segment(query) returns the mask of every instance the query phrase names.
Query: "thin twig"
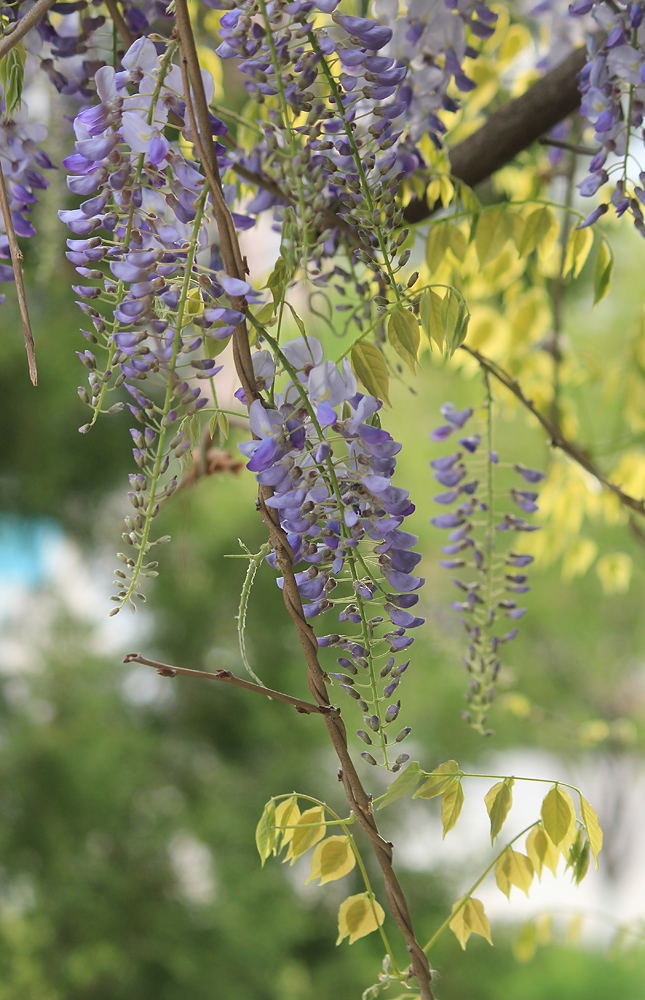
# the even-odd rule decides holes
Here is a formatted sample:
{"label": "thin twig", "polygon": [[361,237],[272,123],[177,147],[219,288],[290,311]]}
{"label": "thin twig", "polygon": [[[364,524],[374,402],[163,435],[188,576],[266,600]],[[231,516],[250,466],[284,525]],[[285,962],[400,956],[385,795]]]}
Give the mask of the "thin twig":
{"label": "thin twig", "polygon": [[115,0],[104,0],[106,6],[109,12],[115,26],[123,42],[128,48],[132,45],[134,40],[126,22],[123,17]]}
{"label": "thin twig", "polygon": [[10,251],[24,335],[25,345],[27,353],[30,378],[33,385],[36,386],[38,381],[35,354],[35,348],[28,310],[22,271],[23,254],[19,248],[13,223],[2,167],[0,159],[0,204]]}
{"label": "thin twig", "polygon": [[175,666],[147,658],[138,653],[130,653],[124,659],[123,663],[137,663],[152,667],[163,676],[173,677],[177,675],[191,676],[196,678],[217,681],[262,694],[270,699],[276,699],[291,705],[301,714],[339,714],[340,710],[331,706],[321,706],[293,697],[289,695],[237,677],[227,670],[219,670],[215,672],[210,672]]}
{"label": "thin twig", "polygon": [[609,481],[584,450],[579,446],[565,438],[553,422],[539,411],[531,400],[526,397],[520,386],[518,381],[493,361],[487,358],[478,351],[463,344],[461,349],[472,356],[484,369],[488,371],[512,393],[528,411],[532,413],[550,436],[550,444],[563,452],[616,495],[622,505],[634,513],[645,516],[645,500],[636,498],[626,493],[617,485]]}
{"label": "thin twig", "polygon": [[[411,960],[411,973],[417,977],[421,1000],[433,1000],[430,968],[426,955],[416,939],[404,893],[394,871],[392,862],[393,846],[381,837],[372,809],[372,800],[363,787],[349,752],[345,726],[339,714],[326,713],[324,720],[341,765],[340,777],[351,808],[368,837],[383,873],[388,904],[406,941]],[[296,627],[307,666],[308,682],[316,703],[322,707],[330,705],[324,673],[318,659],[318,649],[316,637],[304,613],[294,574],[293,553],[276,511],[268,507],[266,502],[273,493],[269,488],[261,486],[259,492],[260,511],[268,529],[279,567],[284,579],[283,594],[285,605]],[[188,107],[194,101],[197,132],[203,155],[202,165],[207,176],[211,173],[219,183],[219,172],[206,97],[186,0],[176,0],[176,22],[185,69],[192,91],[184,83],[184,96]],[[225,269],[230,276],[245,280],[246,270],[231,216],[219,185],[212,191],[214,211]],[[235,366],[246,395],[247,408],[259,397],[254,374],[245,320],[236,327],[233,340]],[[241,297],[239,307],[244,312],[247,303]]]}
{"label": "thin twig", "polygon": [[538,139],[538,144],[557,148],[569,151],[575,154],[594,156],[599,152],[601,147],[592,147],[579,144],[570,143],[562,140],[558,140],[547,137]]}
{"label": "thin twig", "polygon": [[20,19],[10,31],[7,31],[0,41],[0,58],[6,55],[24,36],[29,31],[43,18],[54,4],[57,0],[37,0],[33,7]]}

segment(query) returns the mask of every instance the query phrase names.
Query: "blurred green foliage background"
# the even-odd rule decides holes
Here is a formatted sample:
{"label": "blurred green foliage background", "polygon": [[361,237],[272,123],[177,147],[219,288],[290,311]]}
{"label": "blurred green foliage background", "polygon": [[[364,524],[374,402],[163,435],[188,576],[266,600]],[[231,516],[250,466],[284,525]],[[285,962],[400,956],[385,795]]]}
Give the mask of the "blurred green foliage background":
{"label": "blurred green foliage background", "polygon": [[[253,830],[270,795],[303,790],[343,810],[335,763],[320,721],[242,692],[187,679],[163,680],[144,668],[120,664],[129,647],[166,661],[206,669],[225,667],[241,673],[235,619],[245,564],[224,555],[238,552],[238,536],[254,551],[265,541],[249,474],[211,476],[179,491],[162,514],[161,531],[172,535],[138,632],[125,634],[118,618],[105,624],[109,575],[118,541],[131,456],[127,417],[111,416],[84,438],[76,430],[85,419],[75,388],[84,378],[73,352],[82,349],[77,312],[60,271],[47,283],[34,260],[28,273],[40,376],[38,389],[29,386],[18,318],[10,294],[3,308],[0,347],[0,511],[24,526],[43,516],[55,520],[80,558],[29,592],[17,611],[8,600],[0,615],[4,637],[0,646],[0,1000],[354,1000],[376,978],[382,957],[377,936],[335,948],[336,910],[342,898],[361,889],[354,873],[341,883],[305,890],[306,864],[289,869],[272,860],[261,870]],[[606,830],[604,888],[630,878],[630,796],[618,808],[615,775],[642,774],[643,669],[642,548],[624,525],[591,527],[601,548],[630,552],[636,565],[630,591],[607,595],[594,574],[563,582],[557,566],[534,574],[529,614],[509,656],[488,742],[471,732],[460,720],[465,682],[458,629],[448,610],[449,584],[436,562],[440,540],[429,524],[433,487],[426,462],[437,454],[427,437],[446,398],[465,405],[479,398],[479,386],[426,356],[414,392],[398,383],[386,425],[403,444],[397,477],[412,493],[428,582],[421,599],[429,622],[418,638],[403,692],[402,723],[412,725],[414,754],[428,770],[448,757],[485,772],[492,754],[511,753],[526,761],[548,752],[568,772],[594,777],[589,793]],[[438,1000],[641,1000],[645,957],[636,945],[610,950],[612,933],[566,945],[564,930],[544,945],[517,948],[518,925],[493,920],[494,949],[474,938],[464,954],[449,931],[433,952]],[[479,846],[480,862],[445,863],[438,829],[424,841],[425,861],[397,863],[422,941],[444,920],[452,904],[492,857],[483,809],[481,826],[469,832]],[[262,567],[250,601],[248,644],[252,665],[266,684],[306,697],[306,673],[270,567]],[[625,237],[614,295],[589,318],[590,298],[584,274],[568,304],[569,329],[576,348],[596,357],[599,368],[625,344],[638,314],[633,282],[642,261]],[[547,445],[534,425],[511,411],[498,425],[500,453],[538,468],[547,461]],[[382,814],[385,833],[394,840],[422,835],[435,805],[417,801],[400,814]],[[593,379],[585,377],[574,390],[592,417],[581,438],[614,418],[615,400],[602,409]],[[80,581],[95,581],[102,597],[92,615],[77,613],[71,597]],[[3,601],[18,586],[5,566]],[[26,651],[22,669],[8,654],[9,646]],[[369,771],[364,778],[380,793],[381,777]],[[365,850],[375,887],[381,882]]]}

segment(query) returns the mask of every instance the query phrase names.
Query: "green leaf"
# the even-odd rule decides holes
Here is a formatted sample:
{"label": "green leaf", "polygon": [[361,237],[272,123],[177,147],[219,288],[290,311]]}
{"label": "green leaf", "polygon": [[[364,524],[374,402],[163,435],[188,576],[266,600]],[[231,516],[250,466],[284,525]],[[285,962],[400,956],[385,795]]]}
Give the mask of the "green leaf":
{"label": "green leaf", "polygon": [[600,244],[595,264],[593,281],[594,287],[594,297],[593,304],[594,306],[604,298],[609,290],[612,278],[614,263],[614,257],[612,252],[603,238]]}
{"label": "green leaf", "polygon": [[406,796],[415,789],[423,774],[417,761],[413,761],[401,773],[389,787],[384,797],[378,806],[379,810],[383,808],[402,797]]}
{"label": "green leaf", "polygon": [[442,794],[460,772],[457,762],[451,759],[443,763],[427,775],[427,781],[419,790],[414,793],[413,798],[420,797],[430,799]]}
{"label": "green leaf", "polygon": [[339,933],[336,944],[340,944],[345,937],[349,937],[349,944],[353,944],[357,940],[378,929],[383,923],[385,916],[383,909],[376,900],[370,900],[368,893],[364,892],[349,897],[342,903],[339,909],[338,920]]}
{"label": "green leaf", "polygon": [[295,795],[283,800],[277,806],[275,810],[276,842],[276,846],[275,850],[277,853],[277,838],[281,833],[280,851],[289,844],[293,836],[295,824],[297,824],[300,818],[300,810],[297,803],[297,798]]}
{"label": "green leaf", "polygon": [[511,777],[493,786],[485,796],[485,801],[491,824],[491,844],[498,835],[505,821],[512,806],[512,788],[515,780]]}
{"label": "green leaf", "polygon": [[443,838],[454,827],[459,817],[464,801],[464,795],[461,780],[453,778],[453,782],[447,787],[443,793],[441,801],[441,810],[443,829]]}
{"label": "green leaf", "polygon": [[420,341],[419,325],[414,315],[403,306],[396,306],[390,316],[387,328],[388,338],[393,348],[408,365],[414,374]]}
{"label": "green leaf", "polygon": [[511,234],[512,221],[506,208],[497,208],[483,213],[479,217],[475,237],[475,245],[481,268],[493,260],[500,254]]}
{"label": "green leaf", "polygon": [[452,911],[454,916],[448,925],[456,936],[462,948],[465,949],[467,941],[472,933],[482,936],[492,945],[489,921],[485,914],[483,905],[480,900],[473,898],[468,899],[462,906],[463,897],[453,905]]}
{"label": "green leaf", "polygon": [[541,816],[544,829],[553,843],[557,847],[565,838],[575,817],[575,811],[571,797],[556,784],[544,798],[541,809]]}
{"label": "green leaf", "polygon": [[231,337],[221,340],[216,339],[215,337],[207,335],[203,337],[203,347],[206,357],[212,360],[225,350],[229,343],[230,343]]}
{"label": "green leaf", "polygon": [[585,798],[580,793],[580,804],[581,816],[584,824],[594,860],[595,867],[598,868],[598,863],[597,859],[603,844],[603,833],[596,813]]}
{"label": "green leaf", "polygon": [[590,853],[590,845],[588,840],[586,840],[581,850],[574,866],[574,870],[573,874],[576,885],[579,885],[582,880],[585,876],[588,870]]}
{"label": "green leaf", "polygon": [[355,867],[355,857],[348,835],[335,835],[327,838],[317,845],[312,857],[311,874],[306,884],[315,879],[320,879],[320,886],[330,881],[339,879],[350,872]]}
{"label": "green leaf", "polygon": [[357,377],[368,392],[390,404],[388,393],[389,379],[386,362],[382,352],[374,345],[366,341],[361,341],[352,348],[351,355],[351,361],[352,367]]}
{"label": "green leaf", "polygon": [[497,884],[501,891],[510,898],[510,891],[512,886],[518,887],[528,896],[534,875],[534,867],[529,857],[508,847],[500,857],[495,868],[495,873]]}
{"label": "green leaf", "polygon": [[[451,357],[464,341],[466,337],[470,316],[465,300],[449,294],[444,300],[442,311],[445,317],[444,322],[446,345],[448,357]],[[456,301],[456,310],[452,307]]]}
{"label": "green leaf", "polygon": [[286,299],[284,304],[288,306],[295,321],[302,336],[306,338],[306,330],[305,325],[303,321],[299,316],[295,310],[292,304]]}
{"label": "green leaf", "polygon": [[577,278],[585,263],[593,243],[593,233],[591,229],[578,229],[574,228],[569,235],[565,255],[563,270],[563,277],[571,272],[573,278]]}
{"label": "green leaf", "polygon": [[422,326],[428,337],[431,345],[433,340],[441,352],[442,351],[445,337],[442,315],[441,316],[442,299],[438,294],[431,289],[426,289],[422,295],[420,301],[420,317]]}
{"label": "green leaf", "polygon": [[11,120],[16,109],[20,107],[24,80],[24,67],[26,54],[23,44],[19,42],[0,60],[0,81],[5,103],[5,119]]}
{"label": "green leaf", "polygon": [[275,818],[275,805],[272,799],[265,807],[260,820],[256,829],[256,845],[262,861],[262,866],[273,851],[276,843]]}

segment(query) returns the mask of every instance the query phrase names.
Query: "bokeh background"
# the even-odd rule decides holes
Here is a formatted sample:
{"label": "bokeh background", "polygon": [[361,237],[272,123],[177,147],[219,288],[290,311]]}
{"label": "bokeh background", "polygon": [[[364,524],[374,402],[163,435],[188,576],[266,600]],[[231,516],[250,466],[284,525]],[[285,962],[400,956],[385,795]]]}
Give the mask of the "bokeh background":
{"label": "bokeh background", "polygon": [[[289,868],[272,859],[261,870],[253,835],[265,801],[273,794],[301,790],[345,809],[336,778],[337,765],[320,721],[237,690],[186,679],[164,680],[148,668],[121,663],[130,650],[197,669],[224,667],[242,674],[235,619],[245,568],[237,538],[255,552],[265,540],[250,474],[220,470],[197,479],[190,455],[184,484],[161,513],[159,531],[173,536],[141,612],[106,617],[132,459],[127,417],[112,415],[83,437],[76,430],[87,419],[75,389],[85,376],[73,353],[84,348],[56,210],[61,194],[59,177],[37,210],[41,240],[26,248],[27,281],[41,379],[36,390],[29,383],[18,315],[10,288],[0,323],[0,1000],[355,1000],[377,977],[382,957],[377,936],[336,948],[336,912],[342,898],[361,889],[355,874],[321,889],[306,885],[307,859]],[[461,719],[465,679],[458,626],[449,610],[450,584],[437,562],[441,537],[430,525],[434,487],[427,464],[440,450],[428,440],[442,402],[478,403],[482,390],[472,370],[425,353],[419,378],[395,381],[385,424],[403,445],[396,482],[411,490],[427,582],[420,600],[428,622],[417,639],[403,691],[402,723],[413,726],[408,751],[428,770],[451,756],[470,772],[558,778],[579,784],[598,812],[606,835],[600,870],[575,889],[568,874],[544,875],[527,900],[515,889],[508,904],[490,877],[478,892],[491,918],[494,946],[472,937],[464,954],[449,930],[432,953],[438,1000],[642,1000],[645,977],[645,863],[642,857],[645,689],[642,545],[622,518],[584,525],[602,552],[628,554],[633,560],[632,576],[563,575],[560,563],[538,565],[520,635],[508,651],[488,740],[470,731]],[[397,862],[421,940],[427,940],[493,857],[483,797],[493,781],[468,779],[464,813],[444,843],[436,803],[417,800],[382,814],[384,833],[397,844]],[[602,443],[620,430],[621,391],[604,398],[601,374],[640,334],[643,248],[636,235],[615,233],[618,270],[614,291],[591,313],[590,263],[565,302],[567,336],[586,367],[572,390],[581,419],[579,434],[602,460]],[[249,606],[247,645],[253,667],[265,683],[306,697],[306,671],[271,568],[259,571]],[[499,394],[498,445],[503,458],[543,468],[549,457],[543,434]],[[517,784],[505,838],[536,818],[546,786]],[[266,272],[278,249],[272,233],[252,233],[247,249]],[[340,352],[302,302],[308,330]],[[234,454],[244,430],[233,421],[230,441],[216,444]],[[367,787],[381,793],[384,777],[365,766]],[[233,385],[229,369],[220,376],[223,401]],[[66,140],[53,129],[52,156]],[[381,883],[366,849],[365,858],[376,887]]]}

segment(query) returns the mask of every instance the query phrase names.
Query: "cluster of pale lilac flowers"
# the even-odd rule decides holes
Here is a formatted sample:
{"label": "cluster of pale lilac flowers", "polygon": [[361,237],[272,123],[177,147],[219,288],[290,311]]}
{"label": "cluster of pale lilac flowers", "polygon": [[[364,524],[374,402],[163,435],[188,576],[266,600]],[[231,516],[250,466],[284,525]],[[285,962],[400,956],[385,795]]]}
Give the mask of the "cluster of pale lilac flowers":
{"label": "cluster of pale lilac flowers", "polygon": [[545,477],[543,473],[518,463],[511,468],[518,477],[518,484],[502,491],[502,497],[520,512],[498,513],[499,491],[495,488],[501,465],[497,454],[491,447],[488,421],[481,433],[467,433],[464,429],[474,414],[471,408],[459,411],[449,402],[440,408],[445,423],[430,434],[432,441],[441,442],[456,438],[457,450],[430,462],[434,478],[443,489],[432,498],[443,507],[451,509],[432,518],[431,523],[437,528],[448,532],[448,543],[442,546],[443,557],[438,565],[456,575],[451,580],[460,593],[459,599],[451,602],[468,637],[469,646],[464,661],[470,676],[466,698],[472,709],[463,716],[479,728],[484,725],[488,708],[495,695],[495,683],[500,668],[499,647],[515,638],[519,627],[507,625],[524,617],[527,608],[518,606],[518,598],[530,590],[525,569],[533,560],[533,556],[510,549],[500,553],[500,537],[510,533],[522,534],[539,530],[525,517],[536,512],[538,493],[533,487]]}
{"label": "cluster of pale lilac flowers", "polygon": [[[598,150],[590,162],[588,174],[578,186],[583,197],[593,196],[610,181],[610,173],[618,171],[618,178],[611,196],[596,207],[581,226],[591,225],[604,215],[611,205],[618,217],[628,211],[632,215],[636,229],[645,237],[645,224],[642,207],[645,203],[645,172],[641,171],[639,181],[630,195],[627,174],[628,158],[635,156],[629,142],[633,136],[643,137],[643,118],[645,111],[645,26],[643,22],[643,5],[639,2],[611,2],[592,0],[578,0],[569,7],[571,16],[578,17],[589,16],[594,25],[587,35],[589,58],[579,78],[582,95],[581,113],[593,127]],[[613,157],[615,161],[613,168],[606,165]]]}
{"label": "cluster of pale lilac flowers", "polygon": [[[275,361],[269,350],[257,350],[252,358],[259,386],[272,394],[271,405],[257,399],[250,407],[250,428],[256,438],[239,445],[259,483],[274,493],[266,503],[277,511],[292,550],[297,582],[306,618],[311,620],[335,607],[340,608],[339,623],[356,626],[350,634],[334,634],[318,637],[318,645],[341,647],[345,654],[337,660],[343,671],[332,675],[361,708],[367,728],[358,734],[370,746],[377,740],[387,760],[387,728],[399,717],[400,701],[392,698],[410,661],[397,662],[414,640],[408,633],[425,621],[410,611],[418,602],[418,590],[425,581],[414,572],[421,557],[412,550],[418,538],[402,528],[405,517],[415,510],[407,491],[391,484],[400,445],[379,425],[377,415],[382,404],[374,396],[358,393],[356,379],[346,358],[340,367],[323,357],[322,345],[314,337],[300,337],[279,348],[279,365],[291,376],[281,392],[275,391]],[[397,771],[407,757],[404,753],[388,764]],[[400,742],[410,732],[406,727],[393,741]],[[365,761],[377,763],[370,752],[363,753]],[[268,561],[277,566],[274,553]]]}

